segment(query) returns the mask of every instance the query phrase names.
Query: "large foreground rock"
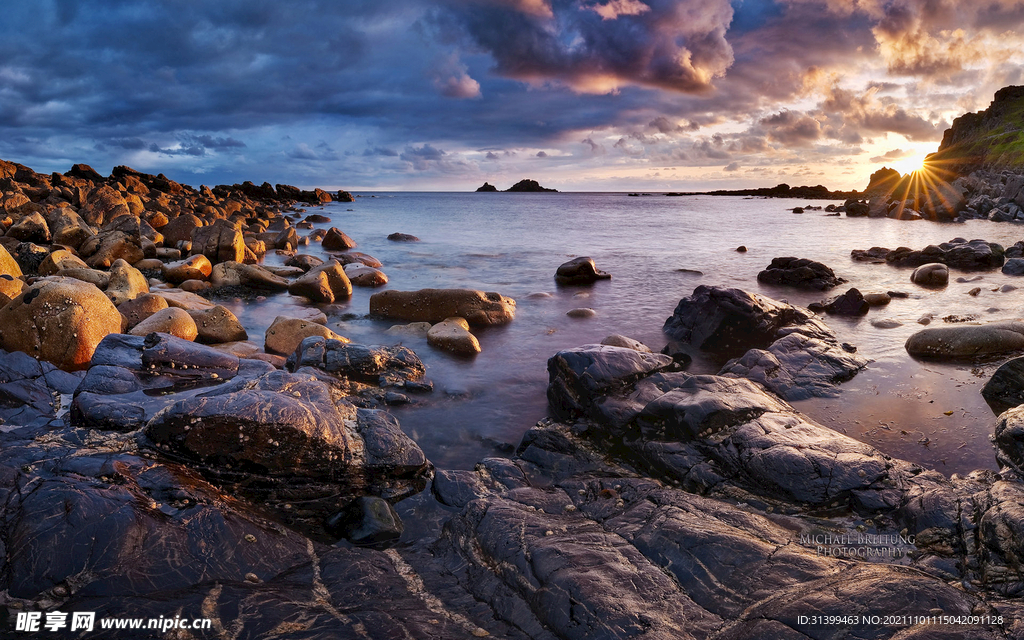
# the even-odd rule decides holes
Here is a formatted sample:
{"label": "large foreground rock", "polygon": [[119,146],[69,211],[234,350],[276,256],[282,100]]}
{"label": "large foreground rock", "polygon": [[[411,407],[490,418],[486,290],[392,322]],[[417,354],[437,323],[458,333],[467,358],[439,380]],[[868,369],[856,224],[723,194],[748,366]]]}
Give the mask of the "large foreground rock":
{"label": "large foreground rock", "polygon": [[479,326],[498,325],[507,323],[514,319],[516,303],[513,299],[494,292],[486,292],[464,289],[423,289],[416,291],[404,291],[390,290],[374,294],[370,299],[370,313],[388,318],[416,322],[439,323],[450,317],[462,317],[471,325]]}
{"label": "large foreground rock", "polygon": [[72,371],[86,368],[98,344],[108,334],[120,332],[121,316],[106,295],[93,285],[76,279],[56,277],[39,280],[0,310],[0,348],[10,351],[20,351],[51,363],[63,370]]}
{"label": "large foreground rock", "polygon": [[681,300],[663,328],[666,334],[685,348],[708,353],[719,358],[733,358],[719,371],[720,375],[754,379],[788,400],[834,395],[837,384],[849,379],[866,366],[867,360],[849,351],[827,325],[807,310],[736,289],[700,286],[688,297]]}

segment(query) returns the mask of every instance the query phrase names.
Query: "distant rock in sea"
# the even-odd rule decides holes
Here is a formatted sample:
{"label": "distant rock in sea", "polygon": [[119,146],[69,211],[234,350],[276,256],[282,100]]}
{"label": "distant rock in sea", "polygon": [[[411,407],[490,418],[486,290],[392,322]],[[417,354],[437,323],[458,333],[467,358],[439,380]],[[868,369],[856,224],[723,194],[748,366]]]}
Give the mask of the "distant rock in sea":
{"label": "distant rock in sea", "polygon": [[487,182],[485,182],[482,186],[477,189],[476,188],[476,192],[496,192],[498,191],[496,187]]}
{"label": "distant rock in sea", "polygon": [[518,182],[507,190],[507,192],[558,192],[554,189],[542,187],[536,180],[525,179]]}

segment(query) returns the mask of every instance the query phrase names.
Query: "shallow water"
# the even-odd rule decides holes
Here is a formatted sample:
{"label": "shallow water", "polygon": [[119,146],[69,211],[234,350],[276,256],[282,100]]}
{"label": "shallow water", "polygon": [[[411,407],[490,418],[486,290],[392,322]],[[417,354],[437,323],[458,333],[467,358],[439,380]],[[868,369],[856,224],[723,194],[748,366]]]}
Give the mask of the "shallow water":
{"label": "shallow water", "polygon": [[[473,359],[458,358],[430,348],[424,339],[400,338],[382,333],[395,322],[366,319],[371,290],[357,287],[350,301],[329,308],[329,326],[357,343],[407,345],[423,359],[436,390],[410,406],[391,409],[438,468],[470,468],[482,457],[507,454],[546,411],[546,359],[559,350],[597,341],[614,332],[629,335],[658,351],[667,341],[660,328],[679,300],[700,284],[732,286],[802,305],[824,298],[822,294],[759,285],[755,277],[774,257],[790,255],[823,261],[848,280],[850,285],[864,292],[899,290],[912,294],[857,319],[826,316],[826,322],[873,363],[844,386],[839,397],[795,403],[809,417],[889,453],[951,474],[996,467],[990,437],[995,417],[980,396],[980,389],[999,363],[949,365],[911,360],[902,347],[922,315],[976,314],[986,321],[1020,316],[1024,279],[986,271],[979,282],[954,283],[936,292],[909,283],[910,269],[852,262],[849,251],[873,246],[921,248],[957,237],[982,238],[1007,246],[1024,237],[1021,227],[978,220],[959,225],[825,216],[821,210],[792,214],[789,208],[829,202],[711,197],[628,197],[624,194],[394,193],[307,209],[330,216],[333,223],[357,241],[359,250],[380,259],[394,289],[465,287],[500,292],[518,300],[517,319],[507,326],[475,331],[484,351]],[[277,314],[288,314],[299,302],[286,293],[259,303],[228,303],[257,342]],[[614,277],[589,287],[556,287],[552,276],[560,263],[587,254]],[[578,321],[564,314],[575,307],[595,308],[598,316]],[[392,231],[413,234],[422,242],[400,243],[385,240]],[[894,329],[874,328],[871,319],[893,318],[904,324]],[[1022,290],[1001,294],[989,290],[1009,282]],[[713,372],[718,364],[696,362],[693,370]],[[299,251],[324,256],[318,242]],[[551,298],[527,298],[533,292],[550,292]],[[965,293],[978,285],[983,291],[975,298]],[[952,270],[951,278],[976,276]],[[284,258],[270,255],[267,263],[281,263]],[[356,318],[339,322],[342,314],[355,314]]]}

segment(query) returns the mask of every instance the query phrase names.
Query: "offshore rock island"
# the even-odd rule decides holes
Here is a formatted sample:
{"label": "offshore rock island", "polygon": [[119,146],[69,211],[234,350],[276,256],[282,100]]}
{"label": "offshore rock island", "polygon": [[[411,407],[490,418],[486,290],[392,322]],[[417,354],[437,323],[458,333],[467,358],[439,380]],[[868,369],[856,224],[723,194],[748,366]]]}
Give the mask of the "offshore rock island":
{"label": "offshore rock island", "polygon": [[[719,284],[699,284],[687,296],[664,300],[664,340],[657,351],[624,334],[557,350],[547,359],[546,416],[503,456],[491,455],[463,468],[437,468],[390,410],[437,394],[422,358],[400,336],[421,335],[457,365],[481,350],[476,334],[513,328],[521,310],[514,298],[495,291],[429,288],[378,291],[360,313],[394,322],[391,344],[362,344],[326,325],[357,287],[387,287],[386,267],[340,227],[346,218],[301,210],[352,195],[251,183],[195,188],[119,166],[107,178],[83,164],[49,175],[2,161],[0,263],[0,530],[2,602],[8,611],[96,611],[101,616],[159,617],[173,611],[201,612],[214,621],[214,638],[457,638],[489,636],[520,639],[891,637],[1019,638],[1024,624],[1024,421],[1022,364],[1004,364],[986,393],[1000,413],[991,420],[997,469],[950,475],[895,457],[809,417],[797,403],[838,397],[874,364],[841,336],[829,315],[861,316],[910,294],[850,290],[811,309]],[[987,117],[958,120],[938,156],[969,148],[975,155],[933,182],[915,182],[884,169],[842,207],[847,215],[955,220],[1011,214],[1024,195],[1015,153],[1000,142],[976,143],[1024,94],[1004,89]],[[919,296],[949,283],[949,268],[990,274],[1024,258],[1022,246],[956,238],[940,247],[855,250],[850,263],[920,269],[903,282]],[[914,332],[905,351],[938,361],[1019,355],[1024,349],[1024,322],[974,323],[955,319]],[[848,282],[820,261],[784,256],[746,266],[781,293],[832,291]],[[546,283],[584,298],[614,280],[589,256],[553,257]],[[833,630],[802,621],[810,613],[824,617],[951,616],[967,622],[954,627],[864,625]],[[279,295],[300,305],[251,337],[252,318],[230,312],[223,301],[239,297],[250,311]],[[397,545],[405,527],[395,507],[407,499],[428,514],[422,540]],[[396,232],[390,241],[414,246],[437,241]],[[717,364],[709,373],[688,370],[697,357]],[[303,252],[318,244],[329,260]],[[542,190],[533,180],[511,190]],[[105,637],[139,637],[129,629]]]}

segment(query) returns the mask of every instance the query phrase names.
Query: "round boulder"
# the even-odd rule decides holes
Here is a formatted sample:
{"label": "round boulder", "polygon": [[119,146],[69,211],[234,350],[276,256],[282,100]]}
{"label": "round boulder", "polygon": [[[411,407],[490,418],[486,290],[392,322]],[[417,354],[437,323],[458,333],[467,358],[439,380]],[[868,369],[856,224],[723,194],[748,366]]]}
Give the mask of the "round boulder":
{"label": "round boulder", "polygon": [[198,254],[176,262],[169,263],[163,266],[163,273],[164,277],[168,282],[179,283],[192,279],[201,280],[205,280],[209,278],[212,272],[213,266],[209,258],[202,254]]}
{"label": "round boulder", "polygon": [[87,367],[98,344],[106,335],[121,331],[121,317],[114,305],[95,285],[71,278],[53,277],[38,281],[0,310],[0,348],[10,351],[20,351],[49,362],[66,371],[80,370]]}
{"label": "round boulder", "polygon": [[948,268],[945,264],[937,263],[930,263],[919,266],[912,272],[911,279],[912,282],[923,286],[944,286],[948,284],[949,276]]}
{"label": "round boulder", "polygon": [[424,322],[439,323],[447,318],[455,316],[463,318],[472,326],[483,326],[504,324],[513,321],[515,314],[516,301],[498,293],[464,289],[424,289],[416,291],[403,291],[391,290],[373,294],[370,299],[370,314],[413,322]]}
{"label": "round boulder", "polygon": [[428,343],[434,347],[461,355],[475,355],[481,351],[478,339],[469,332],[469,323],[461,317],[450,317],[439,323],[432,326],[427,333]]}
{"label": "round boulder", "polygon": [[265,338],[265,348],[267,352],[288,355],[292,354],[304,339],[311,336],[318,336],[346,343],[350,341],[320,324],[299,319],[279,316],[266,331]]}
{"label": "round boulder", "polygon": [[382,286],[388,282],[386,274],[379,270],[365,265],[360,262],[346,264],[344,267],[344,272],[353,285],[364,287],[375,287]]}
{"label": "round boulder", "polygon": [[185,340],[194,341],[198,335],[198,330],[195,322],[185,310],[174,307],[169,307],[151,315],[139,323],[130,331],[131,335],[144,336],[154,333],[166,333]]}

